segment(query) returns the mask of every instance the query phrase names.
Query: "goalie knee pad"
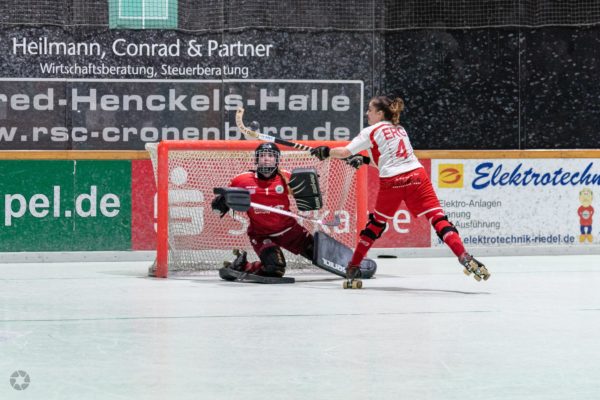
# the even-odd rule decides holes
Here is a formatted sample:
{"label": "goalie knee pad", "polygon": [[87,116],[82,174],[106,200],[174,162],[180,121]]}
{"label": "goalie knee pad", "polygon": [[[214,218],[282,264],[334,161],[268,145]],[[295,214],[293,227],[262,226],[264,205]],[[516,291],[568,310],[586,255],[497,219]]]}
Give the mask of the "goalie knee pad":
{"label": "goalie knee pad", "polygon": [[311,234],[307,244],[303,250],[300,254],[305,258],[311,260],[313,259],[314,251],[314,238]]}
{"label": "goalie knee pad", "polygon": [[262,268],[265,276],[269,276],[282,277],[285,273],[286,263],[285,258],[283,252],[280,247],[276,246],[271,246],[263,250],[259,256],[260,259],[263,265]]}
{"label": "goalie knee pad", "polygon": [[431,223],[439,238],[443,241],[445,236],[449,233],[453,232],[458,234],[458,231],[452,223],[447,219],[449,218],[445,215],[441,217],[437,217],[434,221],[433,219]]}
{"label": "goalie knee pad", "polygon": [[363,229],[360,233],[361,236],[365,236],[373,240],[373,241],[381,237],[386,228],[387,224],[386,222],[381,222],[376,220],[374,214],[372,213],[368,215],[369,220],[364,230]]}

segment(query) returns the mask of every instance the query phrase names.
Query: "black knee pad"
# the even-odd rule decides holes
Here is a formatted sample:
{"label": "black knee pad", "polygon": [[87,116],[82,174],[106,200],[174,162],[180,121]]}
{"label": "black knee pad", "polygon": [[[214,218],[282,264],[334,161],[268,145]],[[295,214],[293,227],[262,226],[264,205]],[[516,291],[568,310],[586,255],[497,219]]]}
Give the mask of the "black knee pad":
{"label": "black knee pad", "polygon": [[259,256],[262,263],[262,270],[265,276],[282,277],[285,273],[286,261],[283,253],[281,249],[277,246],[272,246],[263,250]]}
{"label": "black knee pad", "polygon": [[314,247],[314,237],[311,235],[309,235],[309,240],[307,240],[307,244],[306,246],[300,254],[302,256],[309,260],[313,261]]}
{"label": "black knee pad", "polygon": [[439,238],[443,241],[443,237],[450,232],[454,232],[458,234],[458,231],[453,224],[449,221],[447,216],[445,215],[432,221],[431,223]]}
{"label": "black knee pad", "polygon": [[373,213],[368,215],[369,220],[364,230],[360,231],[360,235],[363,235],[373,240],[380,238],[385,230],[387,223],[385,222],[380,222],[376,220]]}

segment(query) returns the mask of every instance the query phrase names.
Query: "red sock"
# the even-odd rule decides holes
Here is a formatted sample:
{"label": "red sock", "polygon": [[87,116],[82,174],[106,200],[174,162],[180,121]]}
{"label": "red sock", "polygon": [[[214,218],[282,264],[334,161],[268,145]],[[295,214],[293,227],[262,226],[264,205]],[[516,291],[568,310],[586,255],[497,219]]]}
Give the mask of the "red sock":
{"label": "red sock", "polygon": [[385,220],[377,220],[375,213],[371,213],[368,217],[369,220],[364,230],[363,229],[360,233],[359,239],[350,262],[350,265],[359,266],[361,261],[364,259],[367,253],[377,238],[381,237],[386,227],[386,223]]}
{"label": "red sock", "polygon": [[446,244],[457,257],[459,257],[465,253],[466,251],[462,241],[460,237],[457,233],[453,232],[449,232],[444,236],[443,240]]}
{"label": "red sock", "polygon": [[437,210],[433,212],[426,215],[426,216],[439,236],[443,234],[442,239],[445,243],[457,257],[462,256],[466,251],[461,238],[453,224],[445,217],[443,212]]}
{"label": "red sock", "polygon": [[357,244],[351,260],[350,265],[356,266],[360,265],[360,263],[364,258],[370,248],[374,242],[374,240],[368,237],[361,235]]}

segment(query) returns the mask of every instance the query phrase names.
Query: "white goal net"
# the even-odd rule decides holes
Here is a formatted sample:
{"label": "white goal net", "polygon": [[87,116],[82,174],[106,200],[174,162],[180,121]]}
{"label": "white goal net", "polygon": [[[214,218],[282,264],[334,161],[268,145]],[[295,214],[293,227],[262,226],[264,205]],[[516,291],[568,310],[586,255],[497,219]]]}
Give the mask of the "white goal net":
{"label": "white goal net", "polygon": [[[168,273],[190,273],[216,270],[222,266],[224,260],[232,260],[232,249],[243,249],[248,251],[249,261],[258,259],[251,246],[246,232],[248,221],[246,214],[231,211],[222,218],[210,208],[214,187],[228,187],[232,177],[254,168],[254,149],[262,142],[248,141],[166,141],[159,144],[164,147],[162,164],[159,160],[158,144],[147,144],[146,149],[150,152],[158,189],[157,201],[158,217],[157,231],[158,243],[158,260],[160,265],[160,248],[169,249],[164,258]],[[291,171],[295,168],[310,167],[317,169],[324,207],[319,211],[299,212],[295,207],[295,201],[291,199],[293,213],[314,219],[331,220],[338,215],[340,224],[334,227],[320,225],[308,219],[299,220],[309,231],[322,230],[348,246],[353,247],[356,239],[357,215],[366,214],[366,210],[358,211],[357,207],[360,188],[357,171],[339,160],[319,161],[306,152],[293,150],[289,151],[282,147],[280,168]],[[310,260],[285,252],[288,269],[303,269],[311,266]],[[150,273],[158,276],[162,275],[151,268]],[[161,223],[161,211],[167,224]],[[343,145],[343,142],[337,142],[336,146]],[[311,143],[314,147],[318,142]]]}

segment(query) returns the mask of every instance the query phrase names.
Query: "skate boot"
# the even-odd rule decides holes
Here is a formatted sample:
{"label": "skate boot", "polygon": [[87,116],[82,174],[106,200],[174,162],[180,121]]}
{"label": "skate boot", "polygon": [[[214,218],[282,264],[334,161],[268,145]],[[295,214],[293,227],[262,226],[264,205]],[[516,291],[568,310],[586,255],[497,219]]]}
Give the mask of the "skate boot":
{"label": "skate boot", "polygon": [[490,274],[484,264],[483,264],[468,253],[464,253],[460,258],[459,256],[459,262],[465,267],[463,272],[467,275],[474,274],[474,278],[479,282],[482,278],[485,280],[489,279]]}
{"label": "skate boot", "polygon": [[247,252],[243,250],[233,249],[233,254],[237,257],[232,261],[224,261],[223,266],[219,271],[219,275],[222,279],[229,280],[233,280],[236,278],[231,278],[231,276],[227,273],[227,269],[244,272],[247,264]]}
{"label": "skate boot", "polygon": [[358,289],[362,288],[362,282],[361,278],[362,274],[359,266],[348,265],[346,269],[346,278],[343,283],[343,289]]}

